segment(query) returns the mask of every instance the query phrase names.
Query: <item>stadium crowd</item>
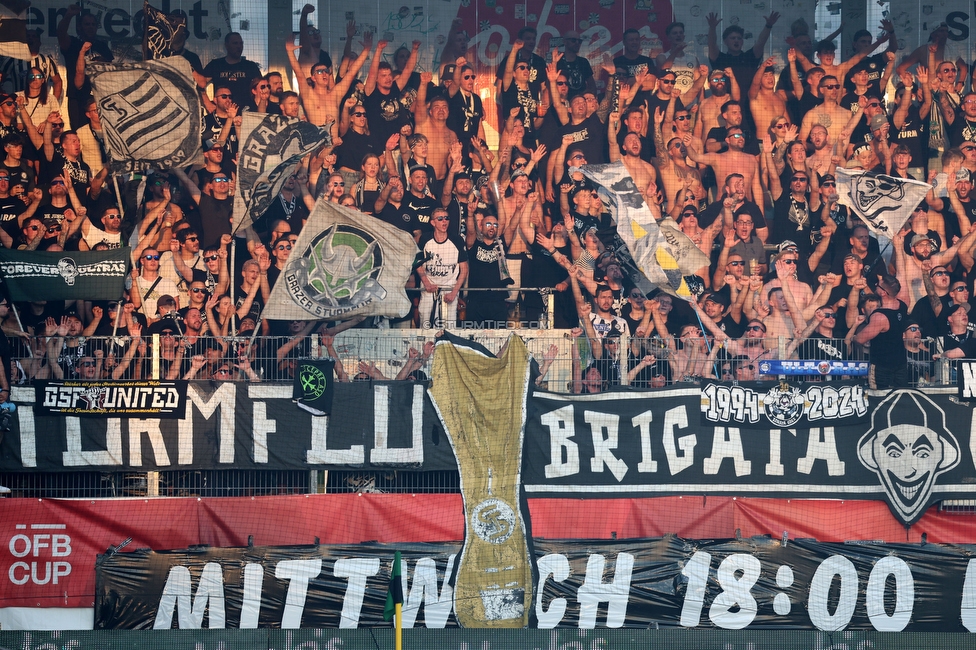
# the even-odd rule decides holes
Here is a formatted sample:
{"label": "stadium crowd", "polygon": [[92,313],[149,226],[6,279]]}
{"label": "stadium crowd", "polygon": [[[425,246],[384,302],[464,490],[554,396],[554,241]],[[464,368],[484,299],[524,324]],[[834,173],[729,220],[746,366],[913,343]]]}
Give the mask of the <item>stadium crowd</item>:
{"label": "stadium crowd", "polygon": [[[435,73],[416,71],[420,42],[395,50],[349,23],[344,51],[334,60],[311,21],[312,5],[302,10],[299,44],[283,43],[299,87],[293,92],[278,71],[265,74],[244,56],[242,35],[226,34],[226,55],[205,64],[185,47],[185,29],[171,46],[191,64],[204,110],[203,165],[111,179],[107,165],[104,135],[85,63],[114,60],[92,17],[71,4],[57,28],[66,80],[31,31],[32,62],[7,67],[0,103],[0,244],[17,250],[82,251],[131,246],[134,266],[126,294],[110,302],[0,304],[3,329],[11,341],[12,383],[35,378],[138,378],[147,376],[147,335],[161,334],[161,377],[264,380],[289,377],[315,332],[330,353],[333,335],[349,327],[500,328],[543,321],[550,294],[554,324],[590,341],[592,363],[575,362],[574,391],[591,391],[619,382],[652,387],[704,377],[756,380],[760,361],[771,359],[870,360],[876,386],[908,385],[932,374],[932,358],[976,357],[976,314],[971,315],[976,237],[976,99],[965,62],[944,60],[947,26],[934,30],[928,44],[898,60],[893,24],[882,22],[880,38],[858,31],[849,52],[839,53],[831,39],[815,42],[802,19],[791,24],[785,66],[763,54],[778,13],[772,12],[748,49],[742,28],[710,13],[706,62],[686,53],[684,26],[676,21],[665,30],[665,51],[651,59],[637,29],[622,33],[623,53],[593,69],[577,32],[565,32],[551,52],[537,52],[535,28],[523,27],[496,71],[491,99],[497,103],[499,146],[489,149],[484,107],[465,32],[454,22]],[[272,322],[261,314],[316,201],[336,201],[413,235],[422,253],[410,282],[415,308],[404,319],[359,318],[343,322]],[[622,161],[656,220],[672,220],[711,261],[697,272],[703,290],[696,302],[640,292],[613,251],[614,225],[602,194],[580,171],[581,166]],[[232,230],[238,134],[243,111],[277,113],[331,128],[332,142],[304,161],[265,214],[248,229]],[[879,239],[838,198],[836,168],[878,172],[934,185],[893,239]],[[421,367],[431,351],[413,350],[404,378]],[[359,378],[377,374],[366,363]]]}

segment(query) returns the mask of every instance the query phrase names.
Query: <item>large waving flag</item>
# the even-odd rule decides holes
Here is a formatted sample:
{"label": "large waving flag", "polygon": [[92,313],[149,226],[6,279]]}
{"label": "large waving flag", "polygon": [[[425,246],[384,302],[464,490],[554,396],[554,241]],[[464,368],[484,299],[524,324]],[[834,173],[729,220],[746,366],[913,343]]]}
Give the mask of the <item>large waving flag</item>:
{"label": "large waving flag", "polygon": [[151,168],[163,170],[188,166],[199,156],[201,142],[202,122],[199,97],[189,62],[182,57],[170,57],[166,59],[119,64],[96,62],[89,63],[87,68],[100,114],[112,171],[118,173],[143,172]]}
{"label": "large waving flag", "polygon": [[331,123],[321,128],[294,118],[248,111],[243,113],[239,141],[237,185],[234,208],[235,221],[234,230],[249,226],[265,212],[272,201],[280,192],[287,178],[294,173],[302,158],[322,145],[331,143],[330,127]]}
{"label": "large waving flag", "polygon": [[144,31],[143,56],[144,60],[159,59],[173,56],[173,43],[181,31],[187,29],[185,19],[175,20],[170,16],[144,1]]}
{"label": "large waving flag", "polygon": [[849,170],[837,167],[836,176],[839,203],[847,206],[864,221],[868,228],[877,235],[891,239],[900,231],[932,186],[927,183],[859,170]]}
{"label": "large waving flag", "polygon": [[264,318],[282,320],[345,320],[359,315],[401,317],[407,314],[411,306],[404,287],[418,251],[416,244],[409,234],[385,222],[332,202],[318,201],[300,235],[283,271],[276,282],[263,313]]}
{"label": "large waving flag", "polygon": [[617,258],[626,267],[628,258],[632,259],[631,279],[645,294],[652,290],[648,283],[674,296],[686,300],[691,300],[703,290],[703,283],[696,273],[709,265],[709,259],[677,225],[672,219],[667,218],[658,223],[651,213],[625,165],[620,162],[607,165],[587,165],[582,168],[583,174],[602,189],[617,225],[617,240],[613,247]]}

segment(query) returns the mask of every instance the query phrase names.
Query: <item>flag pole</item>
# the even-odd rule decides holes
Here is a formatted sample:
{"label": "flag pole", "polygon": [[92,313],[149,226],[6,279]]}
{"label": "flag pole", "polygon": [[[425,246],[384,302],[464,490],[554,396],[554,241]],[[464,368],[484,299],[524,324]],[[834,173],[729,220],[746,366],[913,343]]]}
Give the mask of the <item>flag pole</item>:
{"label": "flag pole", "polygon": [[402,650],[402,603],[398,601],[395,605],[395,650]]}

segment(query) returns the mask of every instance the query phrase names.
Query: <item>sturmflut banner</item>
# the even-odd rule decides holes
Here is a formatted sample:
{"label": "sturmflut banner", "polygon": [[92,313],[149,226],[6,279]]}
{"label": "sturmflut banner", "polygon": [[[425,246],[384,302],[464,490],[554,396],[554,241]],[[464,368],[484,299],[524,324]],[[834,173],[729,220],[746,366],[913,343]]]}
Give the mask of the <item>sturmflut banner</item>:
{"label": "sturmflut banner", "polygon": [[[694,540],[668,537],[619,541],[571,540],[536,540],[533,560],[537,578],[531,628],[651,628],[844,630],[976,632],[976,560],[970,559],[976,546],[875,544],[851,545],[795,539],[786,544],[767,538],[735,540]],[[144,549],[101,556],[96,565],[95,629],[336,628],[385,627],[383,611],[394,552],[400,551],[404,586],[403,627],[457,628],[455,586],[449,581],[461,547],[448,543],[406,543],[391,545],[368,543],[356,545],[314,545],[298,547],[206,548],[159,552]]]}

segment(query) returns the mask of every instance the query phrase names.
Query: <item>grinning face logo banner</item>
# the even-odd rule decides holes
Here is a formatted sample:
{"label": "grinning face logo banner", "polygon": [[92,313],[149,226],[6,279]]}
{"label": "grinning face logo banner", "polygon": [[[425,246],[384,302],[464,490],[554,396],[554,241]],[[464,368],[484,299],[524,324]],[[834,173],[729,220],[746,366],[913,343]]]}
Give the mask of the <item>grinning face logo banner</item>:
{"label": "grinning face logo banner", "polygon": [[905,524],[911,524],[921,517],[930,504],[935,483],[940,475],[956,467],[960,461],[959,443],[946,427],[944,411],[922,392],[911,390],[894,390],[882,401],[872,414],[872,427],[858,442],[858,458],[863,465],[876,473],[885,491],[891,509]]}

